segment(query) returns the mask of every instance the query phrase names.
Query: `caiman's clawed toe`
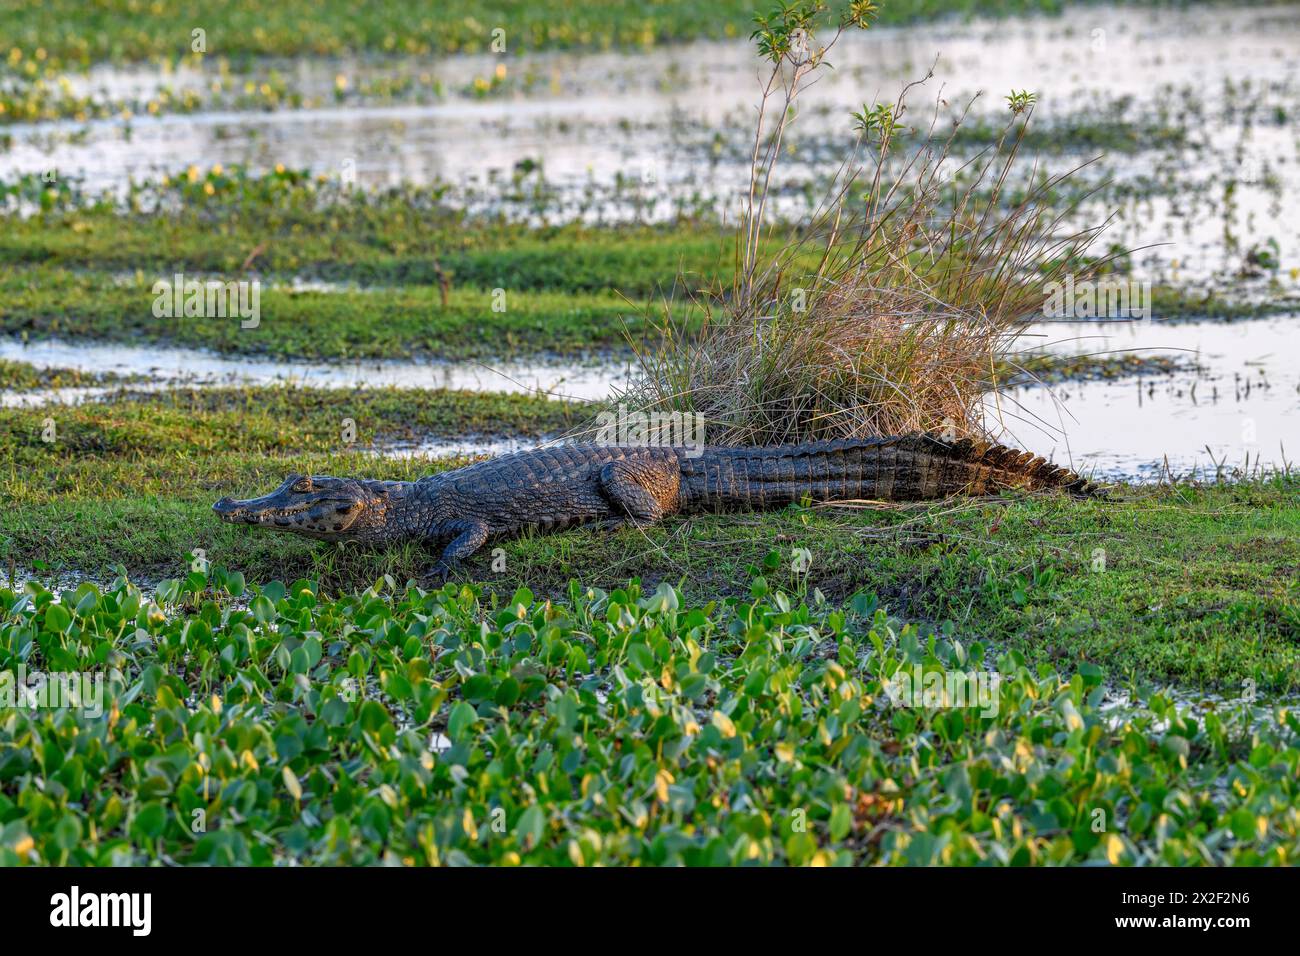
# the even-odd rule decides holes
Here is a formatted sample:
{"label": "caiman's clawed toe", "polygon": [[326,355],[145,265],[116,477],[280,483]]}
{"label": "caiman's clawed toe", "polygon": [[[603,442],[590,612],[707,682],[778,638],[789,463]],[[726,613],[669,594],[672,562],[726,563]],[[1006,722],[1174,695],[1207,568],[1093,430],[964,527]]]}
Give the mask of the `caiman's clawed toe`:
{"label": "caiman's clawed toe", "polygon": [[422,582],[435,587],[442,586],[457,570],[457,563],[440,560],[426,569],[422,577]]}

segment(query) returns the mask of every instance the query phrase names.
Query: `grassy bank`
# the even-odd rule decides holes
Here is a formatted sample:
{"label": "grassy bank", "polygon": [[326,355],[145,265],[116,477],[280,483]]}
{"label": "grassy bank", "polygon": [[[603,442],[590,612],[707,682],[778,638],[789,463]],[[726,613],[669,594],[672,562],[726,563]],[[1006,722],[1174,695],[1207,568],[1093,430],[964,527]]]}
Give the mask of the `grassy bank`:
{"label": "grassy bank", "polygon": [[[13,471],[29,468],[43,469],[49,478],[61,469],[86,472],[87,489],[100,494],[118,479],[95,474],[121,464],[137,466],[150,457],[165,469],[188,455],[227,453],[246,460],[279,458],[302,453],[319,456],[354,454],[373,445],[428,436],[507,435],[534,437],[571,427],[586,412],[565,403],[520,394],[402,389],[314,389],[270,386],[181,389],[143,393],[124,392],[104,403],[0,411],[0,432],[7,467]],[[56,424],[54,441],[46,441],[42,434],[47,417]],[[351,421],[353,438],[344,441],[344,422]],[[157,490],[176,490],[171,483]]]}
{"label": "grassy bank", "polygon": [[[541,227],[464,214],[442,204],[438,189],[411,188],[373,195],[351,192],[288,170],[255,177],[238,170],[213,170],[136,192],[123,208],[59,188],[32,194],[51,197],[49,211],[29,217],[7,216],[0,240],[0,330],[10,334],[174,343],[233,353],[316,359],[428,356],[447,358],[502,356],[544,352],[573,354],[623,345],[625,329],[638,336],[647,326],[645,305],[670,296],[675,314],[683,314],[682,293],[732,278],[735,256],[726,231],[709,218],[656,225],[592,226],[574,222]],[[246,329],[235,319],[156,316],[154,285],[180,273],[187,279],[261,280],[258,327]],[[1295,300],[1283,294],[1243,300],[1228,293],[1158,285],[1151,290],[1155,319],[1244,318],[1297,309]],[[777,228],[762,246],[766,256],[790,235]]]}
{"label": "grassy bank", "polygon": [[[619,294],[646,265],[623,262],[624,255],[611,255],[601,268],[609,271],[580,280],[557,276],[540,292],[456,284],[444,306],[438,284],[300,291],[267,284],[260,290],[258,327],[242,329],[239,317],[220,318],[155,316],[153,283],[181,271],[189,278],[236,280],[243,274],[200,271],[183,262],[132,276],[49,267],[16,267],[0,277],[0,332],[36,340],[48,338],[83,339],[120,343],[157,343],[209,349],[222,354],[317,360],[436,358],[440,359],[509,358],[547,353],[571,356],[626,348],[629,335],[637,339],[662,320],[664,303]],[[1155,286],[1152,291],[1153,317],[1165,321],[1212,319],[1230,321],[1296,312],[1300,303],[1292,298],[1245,303],[1208,292]],[[625,242],[617,232],[589,236],[588,251],[594,255]],[[528,280],[528,263],[503,273],[509,284]],[[685,302],[668,305],[684,329],[691,327]],[[661,288],[671,294],[675,273],[665,262]],[[572,284],[602,285],[602,293],[563,288]],[[323,269],[350,282],[336,262]]]}
{"label": "grassy bank", "polygon": [[144,289],[179,270],[198,276],[256,274],[272,278],[296,277],[367,286],[436,285],[445,274],[452,287],[527,292],[605,293],[614,289],[633,297],[671,290],[679,269],[726,279],[731,262],[730,234],[702,223],[657,227],[632,225],[602,228],[570,223],[541,229],[469,216],[440,207],[430,207],[419,189],[392,199],[319,193],[294,186],[285,204],[277,197],[234,192],[222,203],[184,197],[182,207],[123,212],[103,205],[81,206],[28,219],[10,218],[0,239],[0,262],[11,268],[40,266],[92,273],[93,281],[103,285],[106,273],[124,280],[139,273]]}
{"label": "grassy bank", "polygon": [[[506,590],[525,583],[541,594],[561,594],[571,576],[607,588],[632,576],[682,585],[693,598],[741,593],[757,568],[790,589],[819,590],[836,599],[866,588],[895,608],[930,621],[952,620],[961,635],[1006,642],[1035,662],[1105,660],[1116,672],[1229,691],[1248,678],[1273,689],[1295,689],[1300,618],[1294,574],[1300,518],[1294,482],[1151,495],[1120,504],[1090,506],[1052,499],[970,502],[909,511],[792,513],[674,521],[652,531],[578,532],[501,543],[505,570],[496,572],[486,551],[461,577]],[[335,593],[389,573],[398,581],[421,576],[436,556],[412,544],[379,549],[342,548],[218,525],[210,505],[221,494],[259,495],[294,470],[412,479],[446,465],[371,462],[342,456],[305,456],[267,466],[248,459],[221,458],[182,489],[97,498],[71,493],[43,505],[11,503],[5,557],[42,561],[51,568],[106,569],[120,562],[153,578],[185,572],[195,551],[257,579],[310,577]],[[169,483],[162,469],[147,468],[131,483],[159,489]],[[805,575],[793,571],[794,554],[801,547],[812,552],[812,569]],[[109,467],[106,473],[127,480],[125,472]]]}
{"label": "grassy bank", "polygon": [[[1297,597],[1295,568],[1300,565],[1300,517],[1296,479],[1278,478],[1230,485],[1159,490],[1118,489],[1115,501],[1086,503],[1051,497],[939,503],[916,508],[795,510],[759,516],[700,517],[644,531],[576,532],[502,543],[505,571],[495,571],[485,550],[464,575],[504,591],[526,584],[540,594],[562,595],[570,578],[609,589],[631,577],[681,585],[693,600],[744,593],[757,570],[783,588],[840,599],[865,590],[914,620],[951,621],[961,634],[1014,646],[1033,662],[1106,660],[1115,672],[1229,689],[1248,677],[1269,688],[1296,688]],[[290,471],[410,479],[457,463],[376,458],[364,451],[372,443],[435,435],[550,435],[579,422],[582,413],[561,404],[518,396],[385,390],[323,391],[269,388],[166,393],[73,408],[0,411],[0,491],[6,500],[0,564],[104,574],[118,563],[153,580],[184,572],[194,550],[255,580],[314,578],[330,593],[369,584],[385,572],[400,581],[421,575],[433,558],[414,544],[378,550],[336,547],[219,524],[209,510],[221,495],[250,496],[271,489]],[[809,549],[812,566],[805,576],[791,569],[796,548]],[[344,445],[345,418],[354,422],[356,442]],[[47,417],[55,421],[55,441],[44,441]]]}
{"label": "grassy bank", "polygon": [[[287,173],[250,178],[231,170],[167,186],[134,214],[79,197],[68,198],[69,206],[27,219],[12,217],[0,238],[0,328],[9,333],[173,342],[235,352],[314,358],[435,356],[451,358],[547,351],[574,353],[623,344],[625,328],[637,334],[644,326],[644,301],[673,291],[681,271],[701,282],[730,275],[730,252],[719,229],[700,226],[592,228],[576,224],[536,229],[486,218],[472,219],[439,204],[436,190],[411,189],[383,197],[352,194]],[[154,285],[179,273],[187,279],[262,279],[259,327],[241,330],[239,320],[156,316]],[[302,292],[293,285],[304,280],[332,285]],[[219,188],[210,197],[202,189],[215,182]]]}
{"label": "grassy bank", "polygon": [[576,355],[626,346],[626,334],[640,335],[646,327],[644,306],[611,293],[593,294],[548,291],[495,293],[489,288],[458,288],[449,292],[445,306],[438,286],[409,285],[369,289],[345,288],[334,291],[297,291],[266,285],[259,291],[257,326],[248,328],[233,310],[228,318],[155,316],[152,283],[171,272],[124,278],[101,273],[19,268],[0,279],[0,288],[9,290],[8,302],[0,308],[0,325],[6,332],[36,339],[52,337],[134,343],[154,342],[209,349],[221,353],[325,360],[434,358],[447,359],[502,357],[544,353]]}

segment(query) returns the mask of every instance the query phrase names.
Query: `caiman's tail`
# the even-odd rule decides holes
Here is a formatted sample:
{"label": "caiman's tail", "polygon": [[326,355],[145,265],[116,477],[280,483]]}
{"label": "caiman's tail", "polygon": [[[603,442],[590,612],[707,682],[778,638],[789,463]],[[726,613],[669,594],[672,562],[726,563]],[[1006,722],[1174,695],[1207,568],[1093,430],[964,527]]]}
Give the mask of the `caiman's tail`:
{"label": "caiman's tail", "polygon": [[1099,497],[1104,492],[1094,483],[1033,454],[974,439],[948,441],[934,435],[908,435],[875,439],[826,441],[784,446],[737,448],[707,447],[701,456],[682,461],[684,503],[699,510],[761,509],[809,499],[815,502],[858,500],[897,501],[925,500],[960,495],[987,495],[1010,489],[1057,490],[1081,497]]}
{"label": "caiman's tail", "polygon": [[988,483],[987,491],[996,491],[1005,488],[1024,488],[1028,490],[1057,490],[1079,497],[1105,497],[1105,490],[1096,483],[1035,454],[980,440],[964,439],[949,442],[931,435],[921,435],[914,439],[938,449],[936,453],[980,472]]}

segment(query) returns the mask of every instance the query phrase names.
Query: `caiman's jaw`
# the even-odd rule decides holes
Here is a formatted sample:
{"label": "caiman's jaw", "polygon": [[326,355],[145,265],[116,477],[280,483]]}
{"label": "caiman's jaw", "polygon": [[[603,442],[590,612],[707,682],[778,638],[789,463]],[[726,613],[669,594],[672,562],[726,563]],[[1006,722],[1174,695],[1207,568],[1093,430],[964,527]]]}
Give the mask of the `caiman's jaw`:
{"label": "caiman's jaw", "polygon": [[214,504],[213,511],[225,522],[255,525],[325,540],[339,540],[364,536],[365,532],[382,526],[389,507],[388,496],[373,483],[325,476],[307,476],[292,474],[271,494],[248,500],[223,498]]}

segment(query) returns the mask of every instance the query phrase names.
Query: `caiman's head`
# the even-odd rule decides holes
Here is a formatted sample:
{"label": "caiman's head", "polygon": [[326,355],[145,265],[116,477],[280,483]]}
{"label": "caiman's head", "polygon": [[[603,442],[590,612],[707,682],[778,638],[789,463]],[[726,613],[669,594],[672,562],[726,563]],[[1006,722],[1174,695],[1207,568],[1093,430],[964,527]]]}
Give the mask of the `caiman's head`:
{"label": "caiman's head", "polygon": [[246,500],[223,498],[214,504],[213,510],[223,521],[261,526],[325,540],[368,538],[383,527],[391,506],[390,493],[395,483],[292,474],[277,489],[262,497]]}

